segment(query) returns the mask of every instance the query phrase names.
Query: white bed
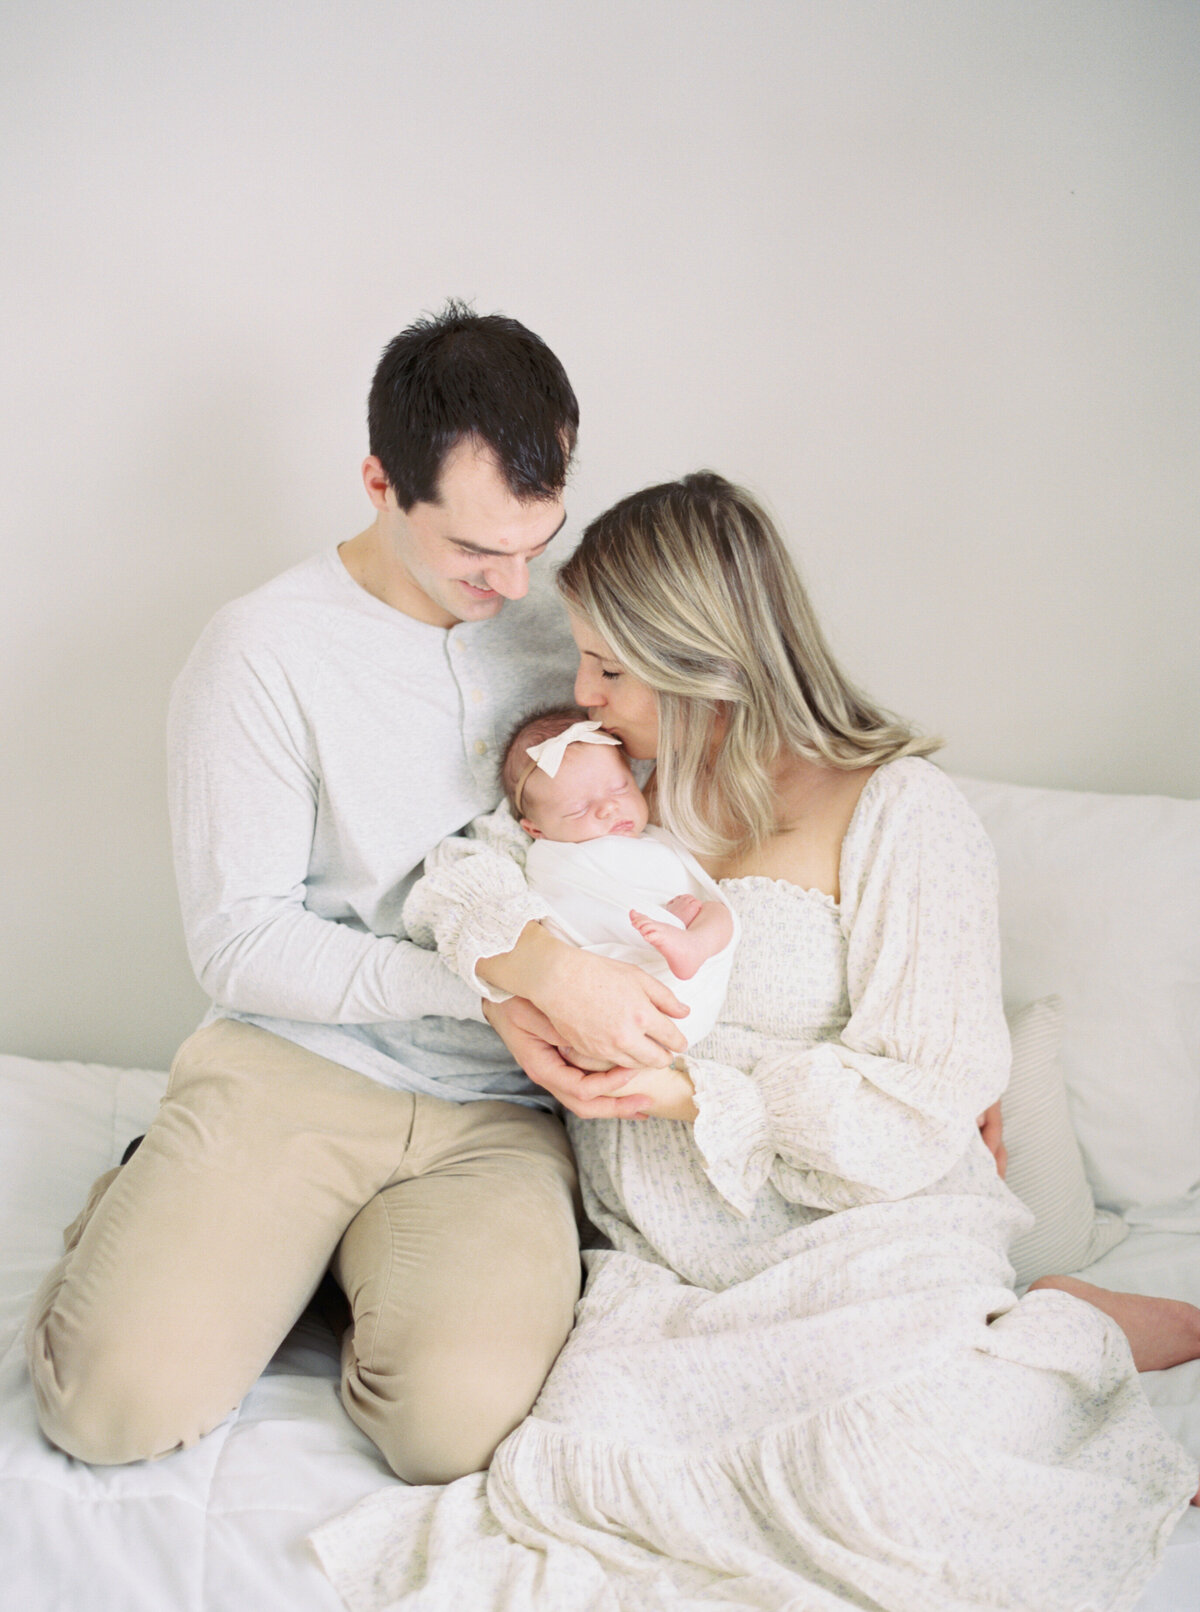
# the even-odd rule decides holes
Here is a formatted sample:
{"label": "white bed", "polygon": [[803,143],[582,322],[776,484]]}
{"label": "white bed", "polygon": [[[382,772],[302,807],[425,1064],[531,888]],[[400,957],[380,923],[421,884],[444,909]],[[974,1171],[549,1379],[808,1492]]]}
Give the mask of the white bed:
{"label": "white bed", "polygon": [[[334,1336],[314,1314],[302,1318],[240,1410],[195,1449],[152,1464],[91,1470],[49,1448],[36,1428],[22,1345],[24,1313],[41,1275],[57,1256],[62,1228],[78,1211],[88,1186],[151,1118],[165,1077],[158,1073],[0,1056],[0,1606],[25,1612],[337,1612],[340,1605],[305,1539],[315,1526],[394,1478],[339,1406]],[[963,781],[1000,850],[1006,985],[1013,1006],[1058,992],[1065,1011],[1063,1063],[1075,1128],[1096,1200],[1122,1212],[1131,1233],[1085,1273],[1104,1285],[1200,1301],[1200,803],[1082,795]],[[1178,1527],[1138,1612],[1196,1612],[1200,1607],[1200,1510],[1192,1509]],[[1143,1379],[1166,1428],[1200,1456],[1200,1361]]]}

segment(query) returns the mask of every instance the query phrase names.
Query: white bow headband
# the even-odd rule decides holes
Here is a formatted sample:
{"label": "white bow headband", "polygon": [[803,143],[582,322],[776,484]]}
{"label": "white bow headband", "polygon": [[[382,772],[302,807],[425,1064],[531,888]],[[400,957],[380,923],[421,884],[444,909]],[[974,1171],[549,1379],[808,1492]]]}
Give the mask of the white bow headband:
{"label": "white bow headband", "polygon": [[578,742],[619,746],[621,742],[612,735],[600,731],[600,721],[576,721],[558,734],[537,744],[527,747],[525,752],[531,759],[514,789],[514,802],[517,812],[521,813],[524,788],[535,767],[552,778],[556,776],[569,744]]}

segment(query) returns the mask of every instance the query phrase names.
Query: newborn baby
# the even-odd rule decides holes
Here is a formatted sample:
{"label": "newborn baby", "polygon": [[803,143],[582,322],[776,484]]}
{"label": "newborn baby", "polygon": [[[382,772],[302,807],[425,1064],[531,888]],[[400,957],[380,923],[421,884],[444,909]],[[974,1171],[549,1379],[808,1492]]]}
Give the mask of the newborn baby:
{"label": "newborn baby", "polygon": [[569,709],[557,709],[531,718],[517,731],[506,750],[502,778],[514,814],[534,841],[526,856],[526,882],[550,904],[553,916],[543,921],[558,936],[595,953],[635,963],[666,982],[691,1011],[680,1025],[691,1046],[715,1025],[728,982],[737,925],[717,886],[679,841],[663,829],[648,826],[648,807],[618,740]]}

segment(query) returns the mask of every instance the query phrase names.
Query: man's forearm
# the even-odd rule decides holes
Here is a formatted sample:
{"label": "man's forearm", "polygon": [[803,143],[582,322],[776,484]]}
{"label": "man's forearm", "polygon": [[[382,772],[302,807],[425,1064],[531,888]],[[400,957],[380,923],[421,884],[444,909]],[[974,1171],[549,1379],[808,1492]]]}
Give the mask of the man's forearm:
{"label": "man's forearm", "polygon": [[189,950],[201,985],[218,1005],[240,1012],[317,1023],[376,1023],[430,1016],[480,1018],[478,997],[433,954],[407,941],[372,935],[291,906],[241,933],[223,916],[198,917],[188,927]]}

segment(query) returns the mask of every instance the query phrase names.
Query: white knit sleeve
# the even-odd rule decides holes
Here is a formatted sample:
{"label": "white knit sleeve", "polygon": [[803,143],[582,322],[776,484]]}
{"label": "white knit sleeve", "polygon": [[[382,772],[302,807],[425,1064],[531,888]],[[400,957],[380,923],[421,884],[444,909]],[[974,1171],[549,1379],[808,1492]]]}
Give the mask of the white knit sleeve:
{"label": "white knit sleeve", "polygon": [[699,1111],[694,1135],[710,1178],[731,1204],[745,1214],[768,1178],[786,1198],[828,1210],[907,1196],[935,1183],[953,1167],[977,1133],[977,1117],[1005,1089],[1011,1047],[1001,1002],[995,856],[982,826],[955,786],[929,763],[911,760],[894,763],[868,785],[873,795],[847,837],[842,864],[842,920],[847,939],[847,983],[852,1015],[839,1038],[803,1048],[783,1042],[769,1043],[747,1071],[689,1059]]}
{"label": "white knit sleeve", "polygon": [[527,888],[524,870],[525,854],[530,842],[504,802],[493,812],[476,818],[463,834],[445,839],[426,856],[424,874],[409,893],[402,914],[407,933],[421,945],[434,947],[450,968],[478,994],[494,1002],[505,1001],[509,994],[493,988],[475,974],[479,960],[511,952],[526,924],[549,915],[548,904]]}

